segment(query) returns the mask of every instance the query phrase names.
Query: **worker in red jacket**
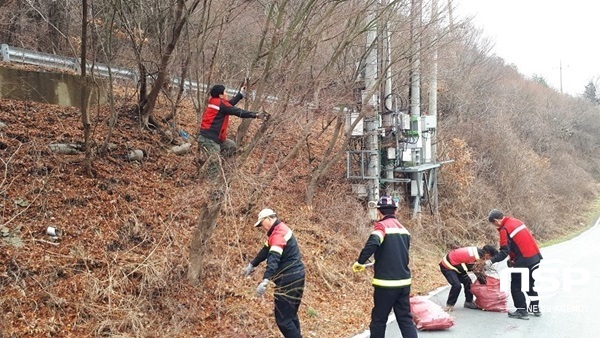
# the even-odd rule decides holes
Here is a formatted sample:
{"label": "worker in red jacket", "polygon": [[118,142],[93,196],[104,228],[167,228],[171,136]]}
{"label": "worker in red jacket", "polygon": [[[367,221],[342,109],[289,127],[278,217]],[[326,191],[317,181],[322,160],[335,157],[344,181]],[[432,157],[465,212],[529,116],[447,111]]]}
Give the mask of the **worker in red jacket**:
{"label": "worker in red jacket", "polygon": [[464,288],[465,298],[464,307],[471,309],[478,309],[477,305],[473,302],[473,295],[470,290],[472,282],[468,272],[473,270],[474,265],[479,259],[480,261],[489,259],[499,253],[493,245],[486,245],[482,248],[473,247],[462,247],[451,250],[447,255],[443,257],[439,265],[442,273],[451,286],[446,304],[445,310],[449,312],[453,311],[455,305],[461,290],[461,283]]}
{"label": "worker in red jacket", "polygon": [[206,157],[209,162],[209,175],[214,178],[218,170],[218,166],[219,160],[218,155],[222,154],[228,156],[234,153],[237,147],[236,142],[226,138],[229,121],[229,116],[233,115],[242,118],[260,118],[265,120],[270,116],[266,113],[260,113],[247,111],[234,106],[245,96],[245,86],[231,99],[229,99],[224,85],[217,84],[210,89],[210,98],[206,109],[203,115],[199,130],[199,134],[197,139],[200,149]]}
{"label": "worker in red jacket", "polygon": [[524,294],[521,290],[521,274],[517,273],[511,274],[511,293],[516,311],[507,313],[510,318],[529,319],[528,312],[536,316],[541,316],[539,305],[538,294],[534,289],[534,285],[535,281],[532,273],[537,269],[542,258],[539,248],[534,238],[529,230],[521,220],[505,216],[500,210],[494,209],[489,212],[488,218],[489,222],[495,225],[499,233],[500,248],[499,253],[486,262],[487,266],[503,260],[509,255],[508,266],[512,267],[527,268],[529,272],[529,289],[526,294],[531,298],[529,307],[527,307],[527,302]]}
{"label": "worker in red jacket", "polygon": [[416,328],[413,322],[410,307],[410,300],[411,274],[409,266],[410,233],[398,220],[395,215],[397,207],[396,202],[389,196],[382,196],[378,202],[377,206],[379,221],[375,223],[374,228],[352,268],[354,272],[360,272],[365,270],[365,265],[370,257],[374,255],[374,275],[372,282],[374,289],[374,306],[371,313],[370,338],[385,338],[387,320],[392,308],[403,338],[417,338]]}

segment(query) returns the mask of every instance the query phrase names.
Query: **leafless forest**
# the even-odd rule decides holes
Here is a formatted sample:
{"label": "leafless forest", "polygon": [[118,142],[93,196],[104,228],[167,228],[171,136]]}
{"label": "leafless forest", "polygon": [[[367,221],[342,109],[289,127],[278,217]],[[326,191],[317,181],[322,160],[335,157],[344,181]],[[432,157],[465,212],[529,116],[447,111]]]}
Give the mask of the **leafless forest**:
{"label": "leafless forest", "polygon": [[[355,145],[346,129],[343,108],[358,105],[354,91],[366,53],[367,11],[376,8],[376,17],[387,24],[392,40],[390,66],[395,96],[408,98],[411,63],[416,52],[411,36],[419,36],[420,67],[425,75],[432,66],[434,45],[438,55],[438,158],[455,160],[440,171],[440,217],[434,217],[426,210],[417,222],[404,204],[399,218],[412,234],[413,293],[423,293],[444,284],[436,265],[449,244],[476,245],[496,242],[495,230],[485,222],[489,209],[498,207],[525,221],[539,241],[553,241],[587,226],[600,192],[600,107],[597,100],[561,94],[539,78],[527,78],[490,51],[493,44],[467,21],[453,19],[452,6],[460,6],[460,1],[438,1],[439,14],[433,15],[428,0],[375,1],[291,0],[266,1],[226,0],[0,0],[0,43],[137,70],[140,79],[134,84],[113,80],[107,106],[76,109],[0,99],[0,121],[8,125],[0,131],[2,170],[1,238],[19,238],[19,242],[0,241],[0,337],[279,337],[272,315],[271,298],[257,299],[253,293],[260,276],[242,280],[240,271],[260,248],[265,236],[251,227],[260,208],[273,207],[297,235],[308,271],[307,290],[300,314],[306,337],[346,337],[366,329],[371,303],[369,277],[352,275],[350,268],[370,231],[363,201],[354,196],[345,175],[345,150]],[[235,90],[248,78],[250,97],[241,104],[244,109],[271,113],[269,121],[236,120],[228,131],[242,151],[225,164],[220,181],[208,183],[197,170],[195,140],[192,153],[178,157],[166,151],[172,145],[184,142],[176,133],[181,128],[194,135],[206,101],[206,92],[188,90],[171,82],[171,78],[183,78],[209,85],[223,83]],[[47,152],[47,142],[81,142],[86,151],[68,158]],[[56,224],[66,232],[60,242],[50,242],[42,232],[48,224]],[[127,148],[144,149],[148,158],[140,164],[122,160]],[[432,79],[421,77],[423,112],[428,110],[426,96]],[[415,5],[421,5],[419,25],[414,25]],[[214,189],[226,193],[215,200]]]}

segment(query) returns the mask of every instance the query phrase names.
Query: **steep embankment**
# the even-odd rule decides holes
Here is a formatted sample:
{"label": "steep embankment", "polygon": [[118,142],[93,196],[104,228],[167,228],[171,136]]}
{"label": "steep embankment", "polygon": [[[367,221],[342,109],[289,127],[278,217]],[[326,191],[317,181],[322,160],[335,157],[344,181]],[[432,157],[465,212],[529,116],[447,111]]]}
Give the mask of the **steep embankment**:
{"label": "steep embankment", "polygon": [[[244,212],[239,205],[253,176],[251,169],[228,193],[228,199],[208,247],[202,283],[194,286],[187,281],[188,249],[198,210],[204,199],[203,180],[197,174],[193,152],[180,157],[168,151],[170,145],[156,133],[140,130],[136,115],[124,110],[120,112],[119,123],[112,140],[117,146],[104,157],[94,157],[92,178],[86,174],[83,154],[59,155],[51,152],[48,145],[56,142],[78,143],[82,138],[78,109],[3,100],[0,104],[0,121],[6,124],[0,132],[0,156],[3,162],[1,239],[0,244],[0,307],[3,314],[0,332],[7,337],[61,336],[184,337],[276,337],[278,333],[272,317],[271,293],[261,300],[253,295],[262,270],[249,279],[240,278],[239,271],[260,248],[264,235],[250,226],[257,211]],[[300,313],[304,331],[308,337],[344,337],[364,329],[368,322],[371,305],[370,274],[354,275],[349,269],[370,231],[363,206],[352,197],[341,168],[318,194],[315,208],[302,207],[303,183],[280,174],[257,204],[272,206],[296,232],[308,270],[307,287]],[[440,253],[429,244],[427,239],[432,229],[406,221],[407,228],[415,228],[413,251],[414,293],[424,292],[442,284],[435,265]],[[194,129],[195,114],[185,110],[179,118],[180,126],[189,132]],[[144,150],[148,156],[142,161],[127,162],[126,154],[133,148]],[[95,147],[107,134],[106,123],[97,123],[94,130]],[[65,233],[58,240],[44,233],[48,225],[59,228]],[[105,121],[108,111],[94,111],[97,120]]]}

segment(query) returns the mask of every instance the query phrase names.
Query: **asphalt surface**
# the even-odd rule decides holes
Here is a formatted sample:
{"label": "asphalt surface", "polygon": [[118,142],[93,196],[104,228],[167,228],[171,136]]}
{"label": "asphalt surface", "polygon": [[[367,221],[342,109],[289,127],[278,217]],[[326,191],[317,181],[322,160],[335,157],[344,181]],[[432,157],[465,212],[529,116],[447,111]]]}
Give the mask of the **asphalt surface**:
{"label": "asphalt surface", "polygon": [[[462,306],[465,297],[462,292],[452,315],[455,320],[455,325],[449,329],[441,331],[419,331],[419,337],[509,337],[545,338],[547,337],[574,338],[600,337],[600,308],[596,305],[600,299],[600,218],[593,227],[571,240],[541,249],[543,257],[536,279],[536,289],[539,293],[542,316],[538,317],[530,316],[528,320],[510,318],[504,313],[467,309]],[[449,287],[433,292],[430,299],[441,306],[445,305]],[[395,320],[390,320],[387,327],[386,338],[402,338]],[[508,307],[509,311],[514,310],[509,291]],[[355,338],[364,338],[369,337],[368,331],[355,336]],[[506,266],[504,261],[494,265],[499,270]]]}

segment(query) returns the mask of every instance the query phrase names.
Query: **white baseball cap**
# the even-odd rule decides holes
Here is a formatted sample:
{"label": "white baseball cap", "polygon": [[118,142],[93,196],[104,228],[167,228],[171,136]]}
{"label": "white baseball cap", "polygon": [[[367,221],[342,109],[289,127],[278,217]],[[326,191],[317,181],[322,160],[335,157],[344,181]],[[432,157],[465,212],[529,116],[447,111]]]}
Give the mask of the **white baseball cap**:
{"label": "white baseball cap", "polygon": [[259,212],[257,221],[254,225],[254,227],[258,227],[264,219],[270,216],[276,216],[276,213],[271,209],[265,208],[267,209],[264,209]]}

